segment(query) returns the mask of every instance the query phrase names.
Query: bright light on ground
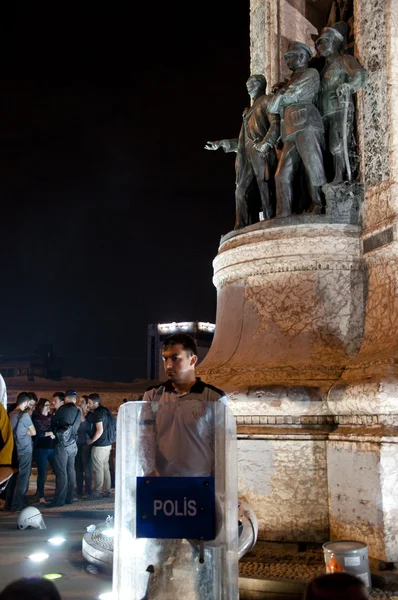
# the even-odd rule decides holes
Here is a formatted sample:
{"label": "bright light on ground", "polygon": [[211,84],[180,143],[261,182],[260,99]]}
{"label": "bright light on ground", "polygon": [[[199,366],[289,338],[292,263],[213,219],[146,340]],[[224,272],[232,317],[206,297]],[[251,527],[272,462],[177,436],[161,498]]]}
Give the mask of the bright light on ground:
{"label": "bright light on ground", "polygon": [[109,537],[109,538],[114,537],[114,528],[108,528],[104,530],[103,529],[102,533],[104,536]]}
{"label": "bright light on ground", "polygon": [[61,537],[53,537],[48,540],[49,543],[55,546],[59,546],[63,544],[66,541],[65,538]]}
{"label": "bright light on ground", "polygon": [[49,558],[49,555],[45,553],[38,552],[38,553],[31,554],[28,558],[34,562],[39,563]]}
{"label": "bright light on ground", "polygon": [[106,592],[102,594],[97,598],[100,600],[113,600],[114,597],[112,592]]}
{"label": "bright light on ground", "polygon": [[55,580],[61,578],[62,578],[62,574],[58,573],[47,573],[49,574],[44,574],[43,577],[44,578],[48,580]]}

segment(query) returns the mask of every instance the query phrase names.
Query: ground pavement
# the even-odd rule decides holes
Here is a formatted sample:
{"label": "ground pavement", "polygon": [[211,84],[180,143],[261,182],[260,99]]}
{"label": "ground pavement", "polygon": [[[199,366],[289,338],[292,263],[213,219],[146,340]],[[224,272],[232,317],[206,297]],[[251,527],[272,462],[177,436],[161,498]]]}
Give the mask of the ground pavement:
{"label": "ground pavement", "polygon": [[[21,531],[17,529],[17,513],[0,512],[0,541],[2,552],[0,563],[0,589],[12,581],[21,577],[42,575],[50,573],[59,573],[63,577],[55,581],[63,600],[97,600],[102,593],[111,591],[111,576],[98,571],[94,574],[87,570],[88,564],[84,561],[81,551],[83,536],[90,524],[97,524],[104,521],[114,511],[114,499],[84,500],[59,508],[40,507],[47,526],[47,530],[29,529]],[[323,554],[320,545],[280,544],[276,543],[258,542],[255,548],[246,555],[240,563],[240,600],[282,599],[299,600],[302,596],[305,585],[311,578],[324,572]],[[371,594],[371,599],[398,598],[398,574],[394,571],[387,577],[375,577],[374,585],[378,586]],[[40,563],[34,563],[27,557],[36,552],[48,553],[49,558]],[[55,486],[54,476],[49,474],[46,484],[46,493],[51,497]],[[62,546],[54,547],[48,541],[51,537],[62,536],[67,540]],[[28,498],[32,502],[35,489],[35,470],[33,470]],[[379,587],[388,587],[383,592]]]}

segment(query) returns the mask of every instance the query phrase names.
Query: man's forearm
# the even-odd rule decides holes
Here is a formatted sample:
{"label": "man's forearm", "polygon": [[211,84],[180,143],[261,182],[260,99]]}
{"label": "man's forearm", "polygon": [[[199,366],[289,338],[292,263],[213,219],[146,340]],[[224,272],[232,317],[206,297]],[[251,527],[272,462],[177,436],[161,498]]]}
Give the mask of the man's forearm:
{"label": "man's forearm", "polygon": [[102,433],[97,430],[96,431],[94,434],[94,435],[91,439],[91,441],[92,443],[96,441],[101,437]]}

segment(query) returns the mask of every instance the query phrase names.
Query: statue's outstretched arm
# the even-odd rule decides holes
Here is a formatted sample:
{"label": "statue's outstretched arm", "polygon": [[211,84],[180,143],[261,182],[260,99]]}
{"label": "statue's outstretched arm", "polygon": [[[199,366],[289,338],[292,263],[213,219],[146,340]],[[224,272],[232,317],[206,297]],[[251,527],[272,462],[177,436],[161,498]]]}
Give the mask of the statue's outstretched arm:
{"label": "statue's outstretched arm", "polygon": [[233,152],[237,152],[238,148],[238,139],[224,139],[217,141],[208,141],[204,148],[208,150],[217,150],[221,147],[226,153]]}

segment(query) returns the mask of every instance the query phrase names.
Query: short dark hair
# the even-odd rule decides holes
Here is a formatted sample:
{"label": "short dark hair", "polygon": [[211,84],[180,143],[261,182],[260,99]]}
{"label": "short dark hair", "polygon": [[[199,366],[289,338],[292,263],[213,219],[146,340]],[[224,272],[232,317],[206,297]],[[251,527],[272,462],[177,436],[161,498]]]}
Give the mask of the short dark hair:
{"label": "short dark hair", "polygon": [[54,583],[46,579],[37,577],[35,578],[22,578],[7,585],[0,594],[0,600],[19,600],[20,598],[24,598],[24,600],[61,600],[61,597]]}
{"label": "short dark hair", "polygon": [[59,397],[58,398],[62,401],[64,401],[65,397],[65,394],[62,392],[57,392],[53,394],[53,398]]}
{"label": "short dark hair", "polygon": [[359,592],[358,599],[367,597],[366,595],[366,588],[364,582],[358,578],[346,572],[339,572],[337,573],[323,575],[315,578],[308,584],[305,596],[305,600],[330,600],[337,598],[355,600],[356,596],[352,595],[354,587]]}
{"label": "short dark hair", "polygon": [[28,392],[29,395],[31,400],[35,400],[33,401],[38,402],[38,398],[35,392],[29,391],[31,392]]}
{"label": "short dark hair", "polygon": [[101,404],[101,399],[99,394],[97,393],[91,393],[90,395],[89,393],[88,399],[92,400],[93,402]]}
{"label": "short dark hair", "polygon": [[177,344],[181,344],[188,355],[197,355],[197,346],[195,340],[190,335],[182,333],[178,333],[173,335],[172,335],[165,339],[162,345],[162,350],[168,349],[172,346]]}
{"label": "short dark hair", "polygon": [[20,392],[17,397],[16,401],[16,405],[18,406],[23,403],[31,400],[31,398],[28,392]]}

